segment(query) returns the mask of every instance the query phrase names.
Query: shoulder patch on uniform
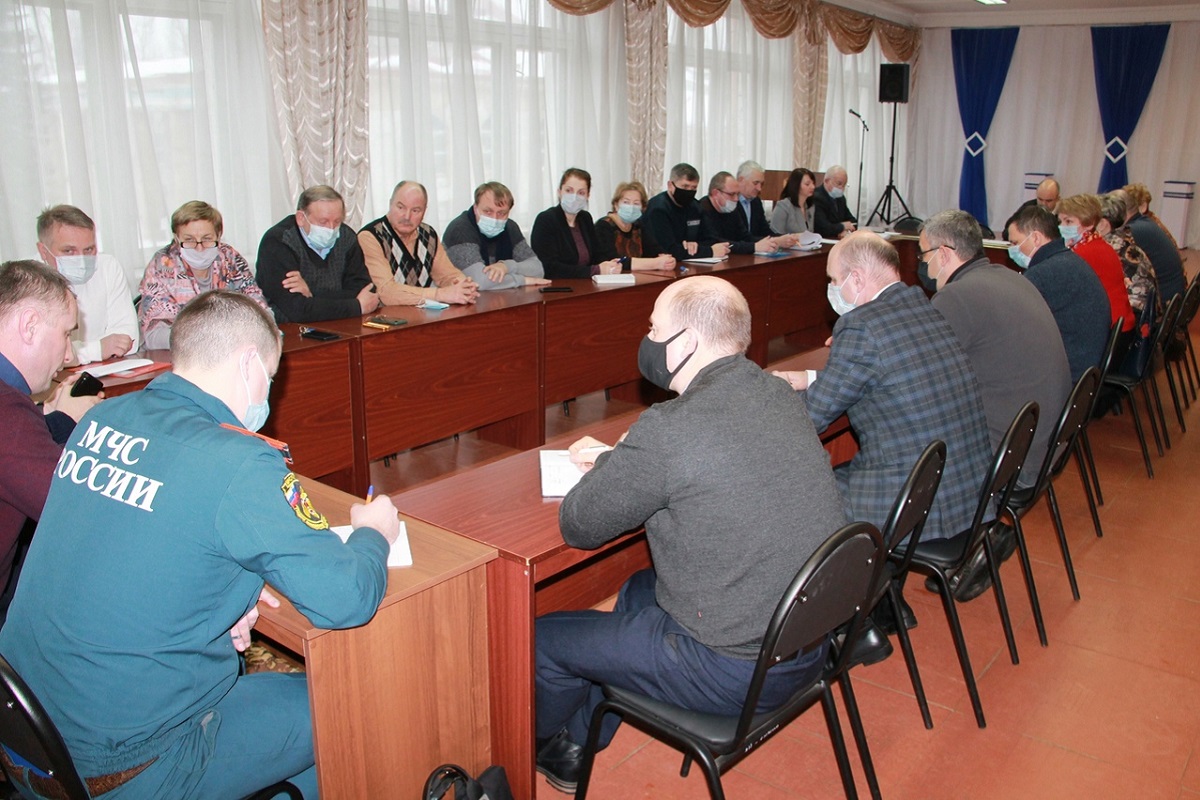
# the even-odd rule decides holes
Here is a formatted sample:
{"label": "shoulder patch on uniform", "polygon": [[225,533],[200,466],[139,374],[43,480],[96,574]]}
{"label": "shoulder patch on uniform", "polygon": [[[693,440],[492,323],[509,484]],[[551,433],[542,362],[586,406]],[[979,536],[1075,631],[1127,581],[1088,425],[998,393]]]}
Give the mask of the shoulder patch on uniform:
{"label": "shoulder patch on uniform", "polygon": [[300,520],[311,529],[318,530],[326,530],[330,527],[326,518],[314,508],[307,494],[294,473],[289,472],[285,477],[281,486],[281,490],[286,501]]}

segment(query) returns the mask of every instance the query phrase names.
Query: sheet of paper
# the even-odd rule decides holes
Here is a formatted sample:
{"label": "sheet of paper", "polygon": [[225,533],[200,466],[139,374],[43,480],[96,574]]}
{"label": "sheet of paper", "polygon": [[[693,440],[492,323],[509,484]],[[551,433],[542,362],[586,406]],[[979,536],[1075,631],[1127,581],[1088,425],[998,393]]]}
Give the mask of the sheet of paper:
{"label": "sheet of paper", "polygon": [[[405,522],[400,520],[400,532],[396,541],[392,544],[387,563],[387,567],[407,567],[412,566],[413,560],[407,534]],[[354,530],[353,526],[347,525],[343,526],[334,526],[329,529],[345,542]]]}
{"label": "sheet of paper", "polygon": [[592,276],[592,281],[598,285],[631,285],[636,283],[635,276],[631,273],[621,273],[619,274],[598,274]]}
{"label": "sheet of paper", "polygon": [[540,458],[541,487],[543,497],[563,497],[577,484],[584,474],[577,466],[570,461],[570,454],[568,450],[541,450],[539,454]]}
{"label": "sheet of paper", "polygon": [[841,240],[835,239],[821,238],[819,243],[823,244],[836,245]]}
{"label": "sheet of paper", "polygon": [[87,365],[84,369],[94,377],[99,378],[116,373],[135,369],[153,364],[153,360],[141,358],[129,358],[108,363]]}
{"label": "sheet of paper", "polygon": [[716,257],[700,258],[689,258],[684,260],[685,263],[706,264],[716,264],[727,260],[727,257]]}
{"label": "sheet of paper", "polygon": [[820,247],[822,240],[820,235],[811,231],[799,233],[796,247],[804,249],[815,249]]}

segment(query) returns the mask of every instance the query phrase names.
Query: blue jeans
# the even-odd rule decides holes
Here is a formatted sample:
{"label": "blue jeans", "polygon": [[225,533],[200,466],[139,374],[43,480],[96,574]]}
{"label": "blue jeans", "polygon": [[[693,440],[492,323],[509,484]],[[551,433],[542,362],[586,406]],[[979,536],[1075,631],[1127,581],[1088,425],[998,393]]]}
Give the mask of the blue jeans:
{"label": "blue jeans", "polygon": [[[633,574],[622,588],[613,612],[585,610],[547,614],[536,621],[536,737],[545,740],[565,728],[572,742],[584,744],[593,711],[603,699],[601,684],[611,684],[696,711],[735,717],[741,710],[756,662],[723,655],[696,641],[688,631],[657,605],[655,598],[656,574],[650,569]],[[796,689],[812,681],[822,670],[827,647],[822,647],[770,669],[757,710],[768,711],[780,706]],[[619,717],[607,715],[599,746],[606,747],[619,725]]]}
{"label": "blue jeans", "polygon": [[[140,775],[104,795],[104,800],[142,800],[146,798],[198,798],[241,798],[279,781],[289,780],[302,791],[306,800],[318,798],[310,713],[305,676],[301,674],[260,673],[239,678],[229,693],[211,709],[197,715],[188,729]],[[23,786],[18,787],[26,797],[38,797]]]}

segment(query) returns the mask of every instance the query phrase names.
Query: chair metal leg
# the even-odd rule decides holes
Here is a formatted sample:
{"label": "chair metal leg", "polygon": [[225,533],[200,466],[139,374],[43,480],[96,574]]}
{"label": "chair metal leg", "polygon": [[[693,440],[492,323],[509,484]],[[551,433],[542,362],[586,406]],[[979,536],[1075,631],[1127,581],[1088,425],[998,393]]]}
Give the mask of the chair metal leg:
{"label": "chair metal leg", "polygon": [[1039,599],[1036,588],[1026,542],[1019,514],[1012,514],[1012,521],[1018,547],[1018,553],[1036,627],[1041,645],[1049,646]]}
{"label": "chair metal leg", "polygon": [[1184,409],[1190,409],[1191,398],[1188,386],[1185,386],[1185,366],[1188,373],[1187,377],[1190,383],[1191,378],[1190,373],[1190,366],[1187,362],[1185,357],[1186,353],[1181,352],[1180,357],[1174,360],[1175,371],[1178,381],[1179,389],[1184,405]]}
{"label": "chair metal leg", "polygon": [[[1092,489],[1092,483],[1095,479],[1094,474],[1089,481],[1087,466],[1083,453],[1083,446],[1081,440],[1086,430],[1086,426],[1080,431],[1080,435],[1076,440],[1073,447],[1077,465],[1092,519],[1094,528],[1097,538],[1103,538],[1103,532],[1098,513],[1097,501]],[[1096,485],[1098,494],[1098,483]]]}
{"label": "chair metal leg", "polygon": [[[1198,364],[1191,336],[1190,331],[1185,331],[1186,334],[1185,339],[1187,354],[1190,362],[1189,377],[1194,373],[1199,384],[1200,382],[1200,364]],[[1197,400],[1196,386],[1192,385],[1192,392],[1193,400]]]}
{"label": "chair metal leg", "polygon": [[[1154,475],[1148,447],[1141,422],[1133,389],[1132,388],[1127,391],[1130,409],[1130,414],[1133,418],[1136,433],[1139,441],[1143,456],[1148,478],[1153,479]],[[1155,430],[1156,440],[1157,444],[1157,433]]]}
{"label": "chair metal leg", "polygon": [[604,716],[611,708],[606,701],[599,704],[593,713],[589,726],[588,736],[583,751],[581,769],[575,795],[576,800],[585,800],[597,750]]}
{"label": "chair metal leg", "polygon": [[[1177,419],[1180,425],[1181,432],[1186,433],[1186,425],[1183,414],[1183,407],[1181,403],[1174,371],[1172,369],[1172,363],[1164,358],[1163,371],[1166,375]],[[1174,365],[1178,370],[1178,363]]]}
{"label": "chair metal leg", "polygon": [[1083,454],[1086,460],[1087,467],[1091,482],[1095,492],[1095,499],[1098,505],[1103,506],[1104,500],[1089,438],[1087,433],[1090,420],[1080,431],[1079,436]]}
{"label": "chair metal leg", "polygon": [[998,561],[995,557],[989,539],[986,535],[983,542],[986,558],[993,582],[993,590],[1001,620],[1012,664],[1019,665],[1019,658],[1012,626],[1002,582],[1000,578]]}
{"label": "chair metal leg", "polygon": [[935,569],[933,577],[938,586],[961,668],[978,727],[985,728],[986,723],[977,686],[970,661],[955,601],[950,591],[947,577],[941,570]]}
{"label": "chair metal leg", "polygon": [[851,727],[870,792],[873,800],[881,800],[881,796],[878,782],[858,707],[851,683],[848,669],[840,675],[838,681]]}
{"label": "chair metal leg", "polygon": [[821,697],[821,703],[843,786],[847,800],[857,800],[858,796],[840,723],[834,701],[830,685],[826,682]]}
{"label": "chair metal leg", "polygon": [[[1155,441],[1157,450],[1159,457],[1163,457],[1165,454],[1163,446],[1163,438],[1160,432],[1158,421],[1159,417],[1155,412],[1155,408],[1149,385],[1155,385],[1153,380],[1148,379],[1141,382],[1143,401],[1146,408],[1147,415]],[[1137,411],[1131,398],[1131,404],[1136,415]]]}
{"label": "chair metal leg", "polygon": [[908,631],[904,624],[900,610],[901,606],[902,591],[895,581],[889,581],[888,593],[896,624],[897,635],[921,714],[924,725],[928,729],[933,729],[933,723]]}
{"label": "chair metal leg", "polygon": [[1157,412],[1157,417],[1161,431],[1163,442],[1168,450],[1172,447],[1167,426],[1164,409],[1158,384],[1156,374],[1152,372],[1148,379],[1142,384],[1149,383],[1149,389],[1154,401],[1154,405],[1150,413]]}
{"label": "chair metal leg", "polygon": [[1081,600],[1073,564],[1057,498],[1052,481],[1047,488],[1048,501],[1052,516],[1064,563],[1068,576],[1073,596],[1076,601]]}

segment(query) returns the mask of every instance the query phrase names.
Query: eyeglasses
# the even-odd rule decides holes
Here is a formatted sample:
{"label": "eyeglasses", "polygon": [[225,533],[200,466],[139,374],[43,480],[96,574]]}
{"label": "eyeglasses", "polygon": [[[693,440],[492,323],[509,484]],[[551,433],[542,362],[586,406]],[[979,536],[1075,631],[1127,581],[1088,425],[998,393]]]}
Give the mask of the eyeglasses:
{"label": "eyeglasses", "polygon": [[211,236],[207,236],[198,240],[190,237],[180,239],[180,247],[187,249],[207,249],[215,246],[218,241],[216,237]]}

